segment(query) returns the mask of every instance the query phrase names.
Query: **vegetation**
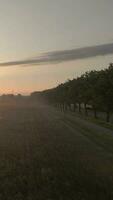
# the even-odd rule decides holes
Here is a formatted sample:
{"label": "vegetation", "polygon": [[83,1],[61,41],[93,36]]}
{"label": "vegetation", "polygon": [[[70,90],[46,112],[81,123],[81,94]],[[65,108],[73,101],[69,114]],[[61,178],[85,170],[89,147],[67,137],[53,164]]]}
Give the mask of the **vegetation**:
{"label": "vegetation", "polygon": [[35,103],[27,99],[23,98],[23,102],[17,100],[17,103],[7,102],[0,104],[0,121],[1,119],[0,127],[0,200],[68,200],[104,200],[113,199],[113,191],[112,187],[113,183],[113,131],[91,123],[90,122],[71,115],[65,115],[53,107],[39,101]]}
{"label": "vegetation", "polygon": [[[110,123],[110,116],[113,111],[113,64],[111,63],[107,69],[99,71],[93,71],[87,72],[80,77],[75,78],[77,79],[70,80],[57,86],[57,87],[52,89],[43,91],[41,94],[42,95],[50,102],[54,104],[62,110],[65,111],[68,109],[75,112],[77,107],[78,107],[80,113],[81,111],[81,104],[83,108],[84,106],[84,111],[86,116],[88,116],[88,111],[89,109],[93,111],[94,113],[94,117],[98,119],[98,115],[97,112],[105,112],[106,114],[106,121]],[[38,95],[41,93],[34,93],[34,96]]]}
{"label": "vegetation", "polygon": [[113,199],[112,184],[113,186],[113,141],[112,126],[111,130],[107,129],[108,123],[103,124],[106,128],[99,126],[103,123],[100,121],[98,125],[82,119],[72,114],[66,115],[53,107],[48,105],[43,101],[47,101],[58,107],[63,111],[69,110],[74,112],[78,109],[79,112],[84,112],[88,117],[90,109],[93,112],[96,119],[99,111],[106,113],[106,120],[110,122],[110,116],[113,111],[113,93],[112,89],[113,65],[110,64],[109,68],[101,71],[94,71],[88,72],[77,78],[66,82],[52,89],[41,92],[35,92],[31,94],[31,97],[24,97],[20,95],[4,95],[0,97],[0,171],[0,199],[7,200],[32,200],[36,199],[43,200],[65,200],[81,200],[85,199],[88,200],[103,199],[101,200]]}

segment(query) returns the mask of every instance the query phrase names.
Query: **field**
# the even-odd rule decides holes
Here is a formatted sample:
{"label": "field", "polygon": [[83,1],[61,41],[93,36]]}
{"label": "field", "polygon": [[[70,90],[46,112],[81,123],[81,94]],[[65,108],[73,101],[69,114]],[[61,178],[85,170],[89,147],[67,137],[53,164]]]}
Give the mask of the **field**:
{"label": "field", "polygon": [[27,102],[5,105],[0,104],[0,200],[99,200],[109,200],[113,199],[113,131],[100,126],[70,114],[62,113],[54,108],[44,104],[28,102]]}

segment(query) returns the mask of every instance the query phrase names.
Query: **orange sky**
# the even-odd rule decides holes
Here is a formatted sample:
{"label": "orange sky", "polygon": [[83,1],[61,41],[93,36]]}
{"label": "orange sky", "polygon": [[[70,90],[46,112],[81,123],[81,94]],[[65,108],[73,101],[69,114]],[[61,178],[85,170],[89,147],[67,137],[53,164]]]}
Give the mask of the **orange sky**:
{"label": "orange sky", "polygon": [[95,70],[93,69],[99,70],[104,68],[107,67],[112,60],[113,56],[111,55],[109,56],[105,56],[92,58],[88,59],[73,61],[68,62],[64,62],[57,64],[46,65],[40,66],[22,67],[15,67],[17,66],[10,67],[0,68],[0,94],[5,93],[17,93],[28,94],[33,91],[40,90],[42,90],[53,87],[69,79],[75,78],[76,77],[80,75],[89,70]]}
{"label": "orange sky", "polygon": [[[25,1],[17,0],[0,0],[0,63],[13,61],[32,57],[44,52],[74,49],[80,47],[84,47],[102,44],[111,43],[113,42],[113,0],[40,0],[23,0]],[[95,69],[101,69],[107,67],[109,63],[113,61],[113,56],[105,56],[101,57],[96,57],[91,59],[66,62],[63,62],[59,64],[55,64],[39,66],[40,65],[27,67],[23,66],[18,67],[14,66],[6,67],[0,67],[0,94],[10,92],[27,94],[35,90],[41,90],[53,87],[60,83],[65,81],[68,79],[72,79],[88,70]]]}

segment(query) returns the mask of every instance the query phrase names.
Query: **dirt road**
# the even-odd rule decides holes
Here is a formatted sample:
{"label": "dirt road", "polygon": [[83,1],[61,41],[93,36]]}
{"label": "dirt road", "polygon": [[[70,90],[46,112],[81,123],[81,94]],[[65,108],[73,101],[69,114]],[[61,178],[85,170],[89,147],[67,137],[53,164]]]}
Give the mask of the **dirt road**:
{"label": "dirt road", "polygon": [[1,107],[0,116],[0,191],[0,199],[34,200],[88,200],[86,199],[95,200],[109,200],[113,199],[113,132],[97,125],[92,124],[82,119],[60,112],[49,106],[40,104],[36,105],[27,103],[29,104],[15,106]]}

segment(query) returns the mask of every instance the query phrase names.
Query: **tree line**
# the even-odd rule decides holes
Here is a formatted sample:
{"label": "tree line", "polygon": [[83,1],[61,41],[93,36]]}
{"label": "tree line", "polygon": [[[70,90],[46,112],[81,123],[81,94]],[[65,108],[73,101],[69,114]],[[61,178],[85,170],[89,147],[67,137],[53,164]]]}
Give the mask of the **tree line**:
{"label": "tree line", "polygon": [[95,70],[91,71],[85,73],[79,77],[72,79],[74,80],[69,80],[64,83],[63,83],[52,89],[46,90],[40,93],[49,101],[49,102],[55,105],[61,109],[62,111],[66,111],[68,109],[74,112],[78,109],[80,113],[81,111],[81,104],[83,108],[84,106],[84,111],[85,115],[88,115],[88,111],[90,108],[93,112],[95,118],[98,118],[98,112],[105,112],[106,114],[106,121],[109,122],[110,120],[110,116],[113,111],[113,63],[111,63],[108,68],[98,71]]}

